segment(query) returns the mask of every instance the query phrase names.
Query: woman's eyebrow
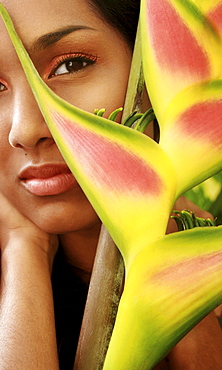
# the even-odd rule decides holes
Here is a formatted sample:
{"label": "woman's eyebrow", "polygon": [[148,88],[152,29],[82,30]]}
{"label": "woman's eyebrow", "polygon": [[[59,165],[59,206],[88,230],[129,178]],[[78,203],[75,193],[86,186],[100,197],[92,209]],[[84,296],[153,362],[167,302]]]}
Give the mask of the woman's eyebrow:
{"label": "woman's eyebrow", "polygon": [[31,49],[34,50],[42,50],[54,44],[67,35],[73,32],[84,29],[89,30],[94,30],[93,28],[85,26],[77,25],[75,26],[71,26],[57,30],[58,31],[51,32],[41,36],[36,40],[33,43]]}

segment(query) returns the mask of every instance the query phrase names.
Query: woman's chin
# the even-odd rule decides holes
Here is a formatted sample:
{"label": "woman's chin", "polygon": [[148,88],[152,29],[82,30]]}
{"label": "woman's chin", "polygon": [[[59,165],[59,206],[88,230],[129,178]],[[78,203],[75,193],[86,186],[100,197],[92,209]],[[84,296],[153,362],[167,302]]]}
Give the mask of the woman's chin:
{"label": "woman's chin", "polygon": [[4,195],[8,198],[17,209],[21,213],[44,231],[51,234],[60,234],[79,231],[79,230],[83,230],[98,222],[98,217],[91,205],[79,186],[62,193],[64,194],[48,196],[37,196],[32,194],[22,187],[18,188],[20,189],[15,188],[14,191],[5,191],[5,189],[0,189]]}
{"label": "woman's chin", "polygon": [[87,230],[92,227],[96,224],[101,223],[97,215],[89,203],[87,205],[78,210],[69,206],[70,207],[62,207],[62,206],[52,210],[48,209],[43,212],[32,214],[30,218],[39,228],[48,233],[53,234],[61,234],[82,231]]}

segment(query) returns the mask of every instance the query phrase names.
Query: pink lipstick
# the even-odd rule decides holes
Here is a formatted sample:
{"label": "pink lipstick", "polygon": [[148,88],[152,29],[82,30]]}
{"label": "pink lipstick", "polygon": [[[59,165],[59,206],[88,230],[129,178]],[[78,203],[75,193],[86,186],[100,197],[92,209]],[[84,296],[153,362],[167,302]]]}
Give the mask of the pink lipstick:
{"label": "pink lipstick", "polygon": [[25,188],[32,194],[39,196],[43,196],[56,195],[61,194],[67,191],[77,184],[76,180],[69,169],[66,164],[46,164],[39,166],[29,166],[22,170],[19,176],[19,179]]}

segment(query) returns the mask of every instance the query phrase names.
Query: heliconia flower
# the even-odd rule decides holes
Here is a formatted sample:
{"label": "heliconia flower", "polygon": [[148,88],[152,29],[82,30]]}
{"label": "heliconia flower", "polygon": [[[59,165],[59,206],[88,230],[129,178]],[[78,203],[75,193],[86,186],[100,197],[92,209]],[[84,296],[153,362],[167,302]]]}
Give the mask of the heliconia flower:
{"label": "heliconia flower", "polygon": [[220,0],[218,0],[207,2],[207,0],[203,1],[203,5],[200,0],[199,1],[199,6],[201,6],[204,10],[205,13],[208,18],[218,31],[221,35],[222,33],[222,4]]}
{"label": "heliconia flower", "polygon": [[222,111],[222,81],[218,80],[203,84],[195,88],[188,89],[178,94],[166,112],[165,121],[167,127],[163,132],[160,141],[160,145],[170,157],[175,166],[178,178],[178,195],[216,173],[222,168],[222,127],[221,123]]}
{"label": "heliconia flower", "polygon": [[[181,191],[219,168],[218,162],[207,152],[215,145],[214,154],[221,155],[220,132],[218,121],[213,124],[213,131],[207,122],[208,135],[204,135],[203,125],[198,129],[198,124],[193,124],[190,133],[188,125],[198,115],[197,123],[202,124],[202,107],[206,115],[220,109],[220,81],[216,81],[219,74],[218,58],[213,56],[213,51],[216,44],[222,50],[219,37],[210,22],[206,21],[206,34],[210,39],[197,43],[201,26],[199,19],[205,19],[193,4],[190,11],[180,5],[180,1],[148,0],[142,4],[146,15],[143,29],[148,36],[145,40],[144,56],[148,59],[146,52],[150,51],[150,64],[144,60],[144,71],[151,74],[149,89],[160,124],[161,134],[160,145],[151,139],[131,129],[76,108],[61,99],[49,89],[38,74],[16,33],[5,9],[0,4],[0,11],[38,104],[55,140],[71,170],[124,256],[126,267],[126,281],[118,312],[115,326],[103,370],[136,370],[151,369],[197,322],[222,301],[222,255],[221,246],[222,228],[195,229],[168,236],[163,236],[173,202]],[[175,36],[180,31],[184,37],[184,50],[180,47],[174,61],[171,54],[178,50],[174,47],[169,54],[163,44],[159,50],[154,42],[161,33],[156,29],[157,23],[150,13],[161,15],[160,24],[162,28],[165,12],[167,16],[166,34]],[[185,143],[195,152],[189,169],[185,151]],[[185,50],[188,54],[188,63],[182,54]],[[198,157],[207,151],[204,160]],[[172,88],[168,93],[167,88],[169,84]],[[175,25],[177,32],[172,32]],[[149,28],[145,29],[147,20]],[[172,75],[176,68],[178,73]],[[214,161],[208,165],[207,160]]]}
{"label": "heliconia flower", "polygon": [[168,235],[145,248],[137,255],[129,271],[119,309],[113,333],[107,354],[103,370],[148,370],[153,368],[176,344],[189,330],[207,314],[213,310],[222,300],[222,287],[221,283],[222,275],[222,227],[210,227],[208,228],[197,228]]}
{"label": "heliconia flower", "polygon": [[[202,1],[197,2],[173,0],[141,0],[141,18],[143,62],[146,83],[151,101],[160,126],[160,145],[168,155],[175,167],[178,178],[177,196],[192,187],[222,168],[222,146],[221,142],[222,132],[221,118],[222,112],[222,73],[221,64],[222,42],[221,35],[215,25],[218,17],[212,15],[212,6],[215,10],[215,1],[210,0],[201,8]],[[218,7],[222,7],[217,1]],[[211,23],[211,17],[215,22]],[[204,13],[205,9],[209,14]]]}
{"label": "heliconia flower", "polygon": [[[168,158],[158,144],[148,137],[134,130],[101,117],[78,109],[60,98],[50,90],[40,77],[16,33],[5,9],[0,5],[0,10],[31,87],[44,117],[61,152],[74,175],[98,214],[123,254],[125,261],[130,261],[138,251],[159,235],[164,235],[168,221],[168,217],[174,201],[176,183],[175,182],[175,174]],[[168,181],[169,175],[172,181]],[[158,218],[161,212],[161,219]]]}

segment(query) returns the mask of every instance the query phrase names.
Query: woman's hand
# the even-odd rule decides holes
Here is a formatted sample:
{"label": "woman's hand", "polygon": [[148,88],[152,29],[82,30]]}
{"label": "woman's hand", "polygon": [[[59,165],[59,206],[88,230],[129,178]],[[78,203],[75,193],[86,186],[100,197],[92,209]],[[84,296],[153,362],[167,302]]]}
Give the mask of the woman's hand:
{"label": "woman's hand", "polygon": [[0,193],[0,227],[1,261],[0,324],[0,348],[1,368],[22,370],[27,369],[50,369],[55,370],[59,368],[58,362],[54,318],[54,310],[53,297],[51,283],[51,272],[53,260],[58,247],[57,237],[44,232],[18,212],[10,202]]}
{"label": "woman's hand", "polygon": [[169,356],[170,369],[175,370],[222,370],[222,333],[221,328],[214,312],[213,312],[207,316],[188,333],[175,347],[171,352]]}
{"label": "woman's hand", "polygon": [[50,235],[41,230],[33,223],[22,215],[0,192],[0,247],[3,255],[6,246],[8,250],[15,244],[22,244],[24,241],[24,244],[30,244],[31,247],[36,246],[44,255],[48,257],[49,266],[52,267],[53,260],[55,255],[58,248],[58,239],[56,235]]}

